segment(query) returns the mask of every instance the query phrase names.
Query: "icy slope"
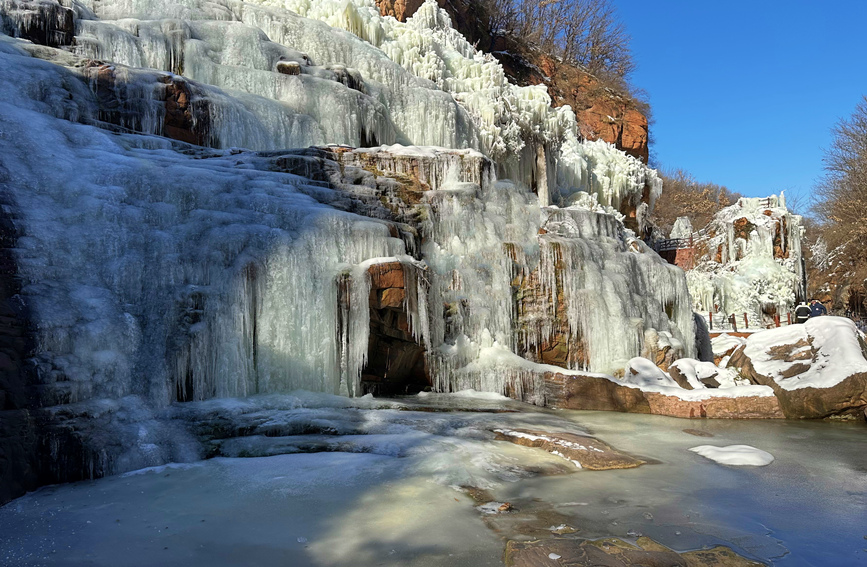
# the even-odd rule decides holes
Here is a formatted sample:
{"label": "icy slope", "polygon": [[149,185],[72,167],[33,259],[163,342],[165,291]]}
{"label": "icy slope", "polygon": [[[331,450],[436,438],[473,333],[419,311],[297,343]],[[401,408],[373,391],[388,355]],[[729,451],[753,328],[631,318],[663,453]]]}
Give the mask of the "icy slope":
{"label": "icy slope", "polygon": [[[381,17],[372,0],[305,2],[240,2],[236,0],[165,2],[130,0],[119,2],[77,2],[76,53],[133,67],[147,67],[172,72],[231,91],[243,104],[243,109],[226,107],[224,96],[207,95],[217,103],[211,114],[217,147],[242,146],[257,149],[307,145],[311,142],[287,143],[286,130],[298,135],[311,126],[302,117],[312,116],[321,134],[316,142],[362,145],[394,142],[478,149],[496,161],[500,175],[536,187],[544,202],[564,200],[577,190],[597,194],[600,203],[620,208],[627,202],[637,208],[645,191],[651,208],[662,187],[656,172],[604,142],[580,143],[574,116],[569,107],[553,109],[544,87],[518,87],[509,83],[500,65],[489,55],[478,51],[453,29],[446,13],[428,1],[407,24]],[[292,63],[292,75],[281,74]]]}

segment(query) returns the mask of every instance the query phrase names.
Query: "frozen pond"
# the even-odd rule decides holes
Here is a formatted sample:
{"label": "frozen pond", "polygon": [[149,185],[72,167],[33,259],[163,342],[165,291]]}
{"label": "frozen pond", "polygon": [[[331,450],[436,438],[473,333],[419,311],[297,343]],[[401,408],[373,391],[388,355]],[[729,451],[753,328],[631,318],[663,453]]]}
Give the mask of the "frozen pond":
{"label": "frozen pond", "polygon": [[[305,421],[326,425],[330,434],[239,438],[226,443],[221,454],[240,455],[146,470],[89,482],[45,488],[0,507],[0,561],[3,565],[178,566],[271,565],[502,565],[505,540],[553,537],[549,528],[566,525],[583,538],[615,536],[628,540],[643,534],[680,552],[723,543],[746,557],[780,566],[841,566],[867,564],[867,427],[863,424],[768,421],[682,420],[652,416],[599,412],[552,411],[504,400],[431,395],[388,401],[362,402],[343,407],[306,400],[303,407],[264,410],[272,424]],[[580,470],[568,461],[537,449],[494,440],[493,428],[506,427],[591,434],[621,450],[652,462],[634,469],[600,471]],[[688,450],[698,445],[750,445],[775,457],[767,466],[725,466]],[[469,485],[514,508],[511,512],[486,516],[467,492]],[[289,451],[310,451],[313,446],[324,452],[254,456]]]}

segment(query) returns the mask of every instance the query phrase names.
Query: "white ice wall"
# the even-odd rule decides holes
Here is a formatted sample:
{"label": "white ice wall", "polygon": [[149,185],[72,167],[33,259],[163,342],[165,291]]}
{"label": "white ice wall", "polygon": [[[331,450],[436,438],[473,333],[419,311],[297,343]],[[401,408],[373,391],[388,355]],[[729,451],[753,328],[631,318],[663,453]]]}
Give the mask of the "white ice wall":
{"label": "white ice wall", "polygon": [[[54,402],[142,395],[159,405],[171,400],[244,395],[301,388],[352,395],[367,352],[366,260],[406,256],[403,242],[390,236],[386,224],[331,209],[311,197],[332,191],[305,179],[277,172],[265,156],[183,147],[153,135],[115,134],[72,122],[96,123],[101,105],[94,70],[81,69],[81,56],[114,60],[118,92],[137,123],[124,125],[148,134],[161,134],[164,117],[159,72],[182,72],[194,78],[193,93],[207,101],[213,145],[267,149],[332,142],[355,144],[373,133],[379,142],[399,140],[476,147],[503,160],[500,169],[525,178],[539,162],[533,144],[544,147],[562,198],[581,188],[607,207],[637,199],[648,185],[652,201],[662,188],[654,172],[606,143],[579,143],[569,109],[552,110],[543,90],[509,85],[494,59],[478,52],[451,29],[443,13],[429,3],[410,24],[398,24],[371,12],[369,3],[317,4],[319,10],[332,9],[349,33],[286,11],[225,0],[172,2],[131,1],[75,4],[79,15],[76,54],[24,45],[0,35],[0,98],[3,133],[0,172],[15,183],[7,194],[21,233],[17,253],[26,296],[37,322],[39,375]],[[474,386],[503,392],[509,376],[457,372],[487,348],[511,351],[518,342],[512,312],[512,260],[503,247],[509,242],[521,250],[522,271],[539,268],[553,282],[552,242],[565,252],[569,326],[588,336],[592,369],[613,371],[639,350],[647,329],[675,333],[691,350],[692,322],[680,312],[686,290],[674,271],[633,241],[614,216],[577,209],[542,208],[524,184],[484,178],[474,184],[458,183],[444,175],[445,184],[430,195],[424,254],[431,274],[429,297],[419,297],[413,314],[435,354],[435,379],[440,390]],[[352,312],[340,331],[336,280],[352,273]],[[272,69],[281,58],[305,65],[300,76],[279,75]],[[339,64],[359,68],[364,84],[344,85]],[[464,306],[450,318],[448,337],[439,308],[444,302]],[[551,236],[538,238],[543,225]]]}
{"label": "white ice wall", "polygon": [[[709,256],[686,275],[696,311],[705,314],[712,311],[726,315],[747,313],[756,322],[762,321],[762,308],[774,308],[779,315],[792,311],[803,279],[801,240],[804,230],[800,216],[793,214],[786,208],[784,194],[762,198],[741,198],[736,204],[719,211],[703,233],[709,234],[699,246],[707,246]],[[747,238],[738,237],[734,223],[745,218],[752,226]],[[779,243],[784,257],[775,257],[774,243],[778,225],[781,231]],[[719,251],[719,261],[715,257]]]}

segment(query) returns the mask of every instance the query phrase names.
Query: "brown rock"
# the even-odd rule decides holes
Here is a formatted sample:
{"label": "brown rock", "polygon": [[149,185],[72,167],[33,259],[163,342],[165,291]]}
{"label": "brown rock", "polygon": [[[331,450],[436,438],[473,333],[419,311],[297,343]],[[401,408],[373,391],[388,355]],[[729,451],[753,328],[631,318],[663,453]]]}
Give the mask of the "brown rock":
{"label": "brown rock", "polygon": [[756,226],[743,216],[733,222],[735,238],[740,238],[746,240],[750,240],[750,236],[755,227]]}
{"label": "brown rock", "polygon": [[637,413],[651,413],[651,407],[643,392],[636,388],[628,387],[607,379],[592,376],[555,373],[545,373],[546,394],[547,406],[566,409],[594,410],[615,411]]}
{"label": "brown rock", "polygon": [[516,429],[496,429],[497,440],[507,441],[523,446],[540,448],[574,462],[580,463],[581,467],[591,470],[603,470],[633,468],[640,466],[646,462],[623,453],[592,437],[563,432],[554,433]]}
{"label": "brown rock", "polygon": [[301,66],[298,62],[292,61],[279,61],[276,66],[276,71],[279,73],[294,76],[301,75]]}
{"label": "brown rock", "polygon": [[[748,379],[751,383],[770,386],[774,392],[786,417],[797,419],[812,419],[836,416],[853,416],[863,420],[867,406],[867,373],[858,373],[850,376],[834,386],[826,388],[805,387],[793,390],[784,390],[773,378],[757,373],[743,346],[733,353],[727,366],[737,369],[741,376]],[[795,344],[778,346],[772,349],[774,357],[782,362],[795,360],[797,355],[793,352],[803,345],[799,342]],[[811,365],[804,363],[791,365],[782,375],[787,378],[793,377],[810,369]],[[862,345],[862,352],[867,351],[867,345],[859,338]]]}
{"label": "brown rock", "polygon": [[0,21],[4,20],[13,26],[12,35],[30,40],[36,44],[57,47],[73,44],[75,31],[74,10],[64,7],[55,0],[48,1],[42,0],[6,0],[2,6],[4,14],[0,14]]}
{"label": "brown rock", "polygon": [[164,134],[170,138],[196,145],[207,145],[209,141],[209,116],[204,108],[195,108],[203,102],[195,101],[190,84],[182,78],[175,75],[167,75],[162,77],[162,81],[166,84],[165,93],[165,105]]}
{"label": "brown rock", "polygon": [[[405,266],[398,261],[371,265],[368,269],[371,285],[368,301],[370,312],[370,328],[368,342],[368,361],[362,372],[361,388],[363,393],[386,394],[400,394],[420,391],[432,385],[425,357],[425,347],[414,337],[406,311],[407,283],[406,270],[420,270],[414,265]],[[348,305],[350,284],[347,274],[338,281],[338,299],[343,313]],[[417,273],[411,281],[416,285]]]}
{"label": "brown rock", "polygon": [[403,288],[388,288],[381,291],[379,302],[379,308],[384,308],[388,307],[397,308],[402,308],[407,294]]}
{"label": "brown rock", "polygon": [[372,265],[368,270],[371,280],[371,289],[399,288],[403,289],[405,285],[403,266],[400,262],[387,262],[389,263],[376,264]]}
{"label": "brown rock", "polygon": [[700,401],[687,401],[674,396],[642,391],[605,378],[583,375],[546,372],[544,376],[546,405],[556,408],[571,409],[614,411],[651,414],[685,418],[754,419],[777,419],[785,417],[777,399],[772,396],[762,397],[756,396],[732,398],[726,397],[715,397]]}
{"label": "brown rock", "polygon": [[423,0],[376,0],[376,4],[379,9],[382,16],[390,16],[395,17],[398,21],[405,22],[407,18],[411,17],[423,3]]}
{"label": "brown rock", "polygon": [[687,390],[691,390],[694,388],[689,383],[687,379],[680,370],[677,366],[672,366],[667,370],[674,381],[681,387]]}
{"label": "brown rock", "polygon": [[781,419],[785,417],[778,401],[774,396],[761,397],[757,396],[741,397],[714,397],[699,401],[687,401],[674,396],[670,396],[649,392],[645,394],[651,409],[650,413],[674,417],[691,418],[744,419]]}

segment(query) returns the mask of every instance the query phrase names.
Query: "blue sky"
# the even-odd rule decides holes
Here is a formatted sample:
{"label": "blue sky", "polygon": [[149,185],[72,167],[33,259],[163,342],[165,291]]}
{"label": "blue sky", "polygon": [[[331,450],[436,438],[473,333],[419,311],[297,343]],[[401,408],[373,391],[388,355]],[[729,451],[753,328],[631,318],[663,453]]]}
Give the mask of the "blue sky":
{"label": "blue sky", "polygon": [[647,92],[656,123],[651,127],[652,149],[657,166],[684,168],[699,180],[717,183],[749,196],[764,196],[782,189],[808,197],[816,180],[822,175],[822,150],[830,145],[830,130],[839,119],[849,116],[867,90],[867,0],[814,1],[792,0],[717,1],[699,0],[613,0],[632,38],[632,50],[638,66],[631,81]]}

